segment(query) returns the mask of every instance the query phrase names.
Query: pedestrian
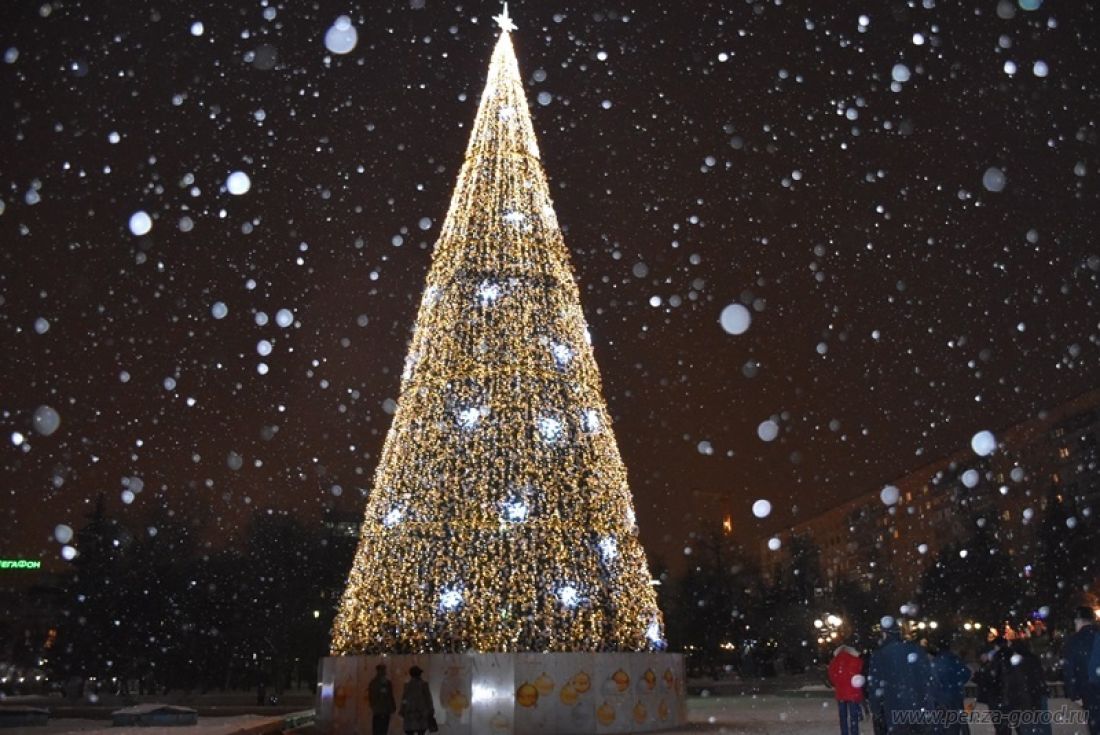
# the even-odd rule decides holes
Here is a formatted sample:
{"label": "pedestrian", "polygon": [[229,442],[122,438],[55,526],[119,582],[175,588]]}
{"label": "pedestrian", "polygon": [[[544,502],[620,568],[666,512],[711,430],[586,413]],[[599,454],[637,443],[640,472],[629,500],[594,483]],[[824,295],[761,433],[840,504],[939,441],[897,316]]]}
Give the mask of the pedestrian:
{"label": "pedestrian", "polygon": [[423,671],[420,667],[414,665],[409,671],[410,680],[406,683],[402,697],[399,713],[403,720],[403,731],[408,734],[423,735],[430,730],[436,731],[434,715],[434,706],[432,696],[428,684],[421,679]]}
{"label": "pedestrian", "polygon": [[1003,686],[1003,701],[1011,725],[1019,735],[1050,735],[1052,729],[1048,707],[1048,694],[1041,662],[1038,656],[1031,651],[1028,640],[1020,638],[1013,642],[1007,657],[1001,660],[1001,679]]}
{"label": "pedestrian", "polygon": [[841,735],[859,735],[859,723],[861,719],[861,704],[863,700],[863,661],[856,649],[848,645],[841,645],[835,650],[833,658],[828,667],[829,680],[834,689],[838,709]]}
{"label": "pedestrian", "polygon": [[386,664],[377,664],[376,669],[376,675],[369,684],[368,693],[369,702],[372,712],[372,735],[384,735],[388,732],[390,719],[396,708],[392,685],[386,675],[387,669]]}
{"label": "pedestrian", "polygon": [[1100,628],[1096,623],[1096,618],[1092,609],[1086,606],[1076,608],[1074,618],[1075,632],[1067,641],[1063,650],[1063,672],[1065,688],[1065,696],[1072,701],[1080,702],[1088,714],[1088,727],[1090,735],[1100,735],[1100,681],[1092,681],[1096,674],[1090,666],[1089,657],[1096,643],[1100,638]]}
{"label": "pedestrian", "polygon": [[931,659],[932,681],[932,703],[937,713],[933,726],[933,735],[969,735],[969,726],[966,720],[964,704],[965,696],[965,686],[971,677],[971,670],[956,653],[951,650],[951,635],[942,632]]}
{"label": "pedestrian", "polygon": [[1088,665],[1088,679],[1090,687],[1091,699],[1086,699],[1088,708],[1090,735],[1096,735],[1100,730],[1100,693],[1100,656],[1100,632],[1093,639],[1093,643]]}
{"label": "pedestrian", "polygon": [[1001,678],[1004,661],[1009,657],[1006,638],[999,636],[992,641],[992,648],[981,656],[982,665],[975,677],[978,690],[977,701],[988,706],[995,735],[1011,735],[1011,729],[1008,720],[1008,713],[1004,703],[1003,684]]}
{"label": "pedestrian", "polygon": [[931,667],[926,651],[916,643],[902,639],[898,624],[892,618],[886,618],[883,625],[883,641],[879,648],[872,654],[867,679],[867,690],[873,711],[881,718],[887,735],[926,735],[931,732],[931,692],[932,682]]}

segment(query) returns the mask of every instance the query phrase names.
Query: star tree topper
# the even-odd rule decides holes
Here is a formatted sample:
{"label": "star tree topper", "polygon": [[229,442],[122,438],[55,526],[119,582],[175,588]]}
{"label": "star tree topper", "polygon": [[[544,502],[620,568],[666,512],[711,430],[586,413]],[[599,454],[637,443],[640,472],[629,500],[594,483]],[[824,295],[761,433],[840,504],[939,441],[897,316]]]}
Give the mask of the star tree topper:
{"label": "star tree topper", "polygon": [[508,12],[508,5],[506,1],[503,5],[503,9],[501,14],[493,17],[493,19],[505,33],[517,30],[517,26],[513,22]]}

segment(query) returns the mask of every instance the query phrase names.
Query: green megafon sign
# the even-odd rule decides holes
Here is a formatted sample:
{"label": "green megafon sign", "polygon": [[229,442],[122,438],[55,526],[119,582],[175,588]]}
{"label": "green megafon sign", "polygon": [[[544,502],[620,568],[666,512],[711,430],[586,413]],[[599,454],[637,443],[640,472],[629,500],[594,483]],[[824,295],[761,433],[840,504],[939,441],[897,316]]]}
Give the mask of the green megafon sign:
{"label": "green megafon sign", "polygon": [[38,560],[16,559],[0,559],[0,570],[7,569],[17,569],[36,570],[41,568],[42,562]]}

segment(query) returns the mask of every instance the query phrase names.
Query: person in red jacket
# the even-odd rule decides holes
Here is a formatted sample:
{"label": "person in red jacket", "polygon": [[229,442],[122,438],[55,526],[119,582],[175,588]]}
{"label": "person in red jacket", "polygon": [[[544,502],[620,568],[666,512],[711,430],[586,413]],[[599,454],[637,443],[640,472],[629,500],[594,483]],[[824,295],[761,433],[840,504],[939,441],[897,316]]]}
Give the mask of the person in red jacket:
{"label": "person in red jacket", "polygon": [[842,645],[836,649],[828,670],[829,680],[834,689],[838,707],[841,735],[859,735],[859,724],[861,717],[861,704],[863,700],[864,677],[863,672],[863,661],[856,649],[847,645]]}

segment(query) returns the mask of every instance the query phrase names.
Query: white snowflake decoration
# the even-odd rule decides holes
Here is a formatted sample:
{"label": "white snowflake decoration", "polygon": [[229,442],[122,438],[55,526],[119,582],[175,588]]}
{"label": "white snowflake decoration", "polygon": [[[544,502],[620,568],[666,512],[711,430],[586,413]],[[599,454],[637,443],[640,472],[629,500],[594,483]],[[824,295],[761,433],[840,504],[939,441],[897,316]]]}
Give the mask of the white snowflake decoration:
{"label": "white snowflake decoration", "polygon": [[410,352],[406,357],[402,374],[402,379],[407,380],[410,378],[418,362],[419,357],[417,354]]}
{"label": "white snowflake decoration", "polygon": [[563,430],[562,422],[558,419],[550,416],[543,416],[538,421],[538,429],[540,434],[545,441],[552,443],[556,442],[561,438]]}
{"label": "white snowflake decoration", "polygon": [[564,607],[572,609],[576,607],[580,604],[581,600],[580,594],[577,588],[571,584],[565,584],[558,588],[556,593],[559,600]]}
{"label": "white snowflake decoration", "polygon": [[504,223],[517,227],[521,227],[526,221],[526,215],[521,212],[513,210],[505,214],[503,217]]}
{"label": "white snowflake decoration", "polygon": [[471,406],[463,408],[458,412],[457,419],[461,428],[469,430],[476,427],[483,413],[481,408]]}
{"label": "white snowflake decoration", "polygon": [[598,546],[605,563],[613,561],[618,555],[617,543],[613,537],[609,536],[605,536],[599,541]]}
{"label": "white snowflake decoration", "polygon": [[571,362],[574,355],[573,351],[568,345],[556,342],[551,344],[551,351],[554,358],[555,362],[559,368],[566,368]]}
{"label": "white snowflake decoration", "polygon": [[629,527],[632,528],[636,525],[636,516],[635,511],[631,508],[627,508],[627,522]]}
{"label": "white snowflake decoration", "polygon": [[430,307],[435,306],[439,301],[442,294],[441,289],[433,285],[428,287],[425,291],[424,298],[424,302]]}
{"label": "white snowflake decoration", "polygon": [[500,108],[498,112],[498,116],[500,120],[505,121],[511,120],[515,114],[515,108],[511,106],[506,106]]}
{"label": "white snowflake decoration", "polygon": [[661,634],[661,627],[658,621],[654,618],[647,627],[646,634],[649,641],[656,646],[660,646],[665,642]]}
{"label": "white snowflake decoration", "polygon": [[441,592],[439,600],[439,609],[444,612],[454,612],[462,606],[463,602],[463,590],[461,585],[455,585],[448,588],[444,588]]}
{"label": "white snowflake decoration", "polygon": [[514,499],[503,503],[503,518],[507,521],[514,523],[519,523],[524,521],[528,518],[529,509],[525,502],[519,499]]}
{"label": "white snowflake decoration", "polygon": [[479,284],[477,291],[477,296],[480,303],[483,307],[493,304],[501,295],[501,286],[495,282],[490,280],[486,280]]}
{"label": "white snowflake decoration", "polygon": [[403,520],[405,511],[401,506],[395,506],[387,512],[383,519],[383,525],[388,528],[395,526]]}
{"label": "white snowflake decoration", "polygon": [[585,409],[582,414],[582,428],[587,433],[594,433],[599,431],[602,426],[599,411],[595,409]]}

